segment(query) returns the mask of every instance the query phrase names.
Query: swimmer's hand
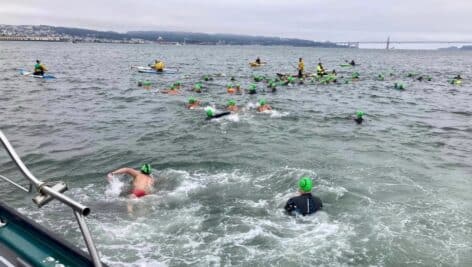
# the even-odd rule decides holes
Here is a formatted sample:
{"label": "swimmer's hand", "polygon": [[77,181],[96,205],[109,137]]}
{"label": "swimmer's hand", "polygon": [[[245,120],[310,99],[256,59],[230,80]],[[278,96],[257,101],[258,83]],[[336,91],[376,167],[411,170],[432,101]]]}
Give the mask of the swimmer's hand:
{"label": "swimmer's hand", "polygon": [[111,173],[108,173],[107,178],[108,181],[111,181],[114,177],[114,176],[113,172],[109,172]]}

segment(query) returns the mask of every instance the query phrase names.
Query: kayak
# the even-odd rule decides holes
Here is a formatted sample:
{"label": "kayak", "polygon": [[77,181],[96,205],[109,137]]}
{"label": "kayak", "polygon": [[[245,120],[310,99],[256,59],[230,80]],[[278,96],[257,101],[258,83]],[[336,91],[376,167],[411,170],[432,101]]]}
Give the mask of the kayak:
{"label": "kayak", "polygon": [[352,67],[352,65],[347,63],[343,63],[345,64],[340,64],[340,67]]}
{"label": "kayak", "polygon": [[157,74],[174,74],[178,72],[178,70],[176,69],[164,69],[164,70],[160,72],[153,69],[138,69],[139,74],[140,73]]}
{"label": "kayak", "polygon": [[40,75],[34,75],[33,72],[23,71],[25,70],[20,70],[20,74],[24,76],[29,76],[29,77],[45,79],[55,79],[56,77],[52,75],[48,74]]}
{"label": "kayak", "polygon": [[159,72],[152,68],[147,66],[134,66],[131,68],[135,68],[139,71],[138,72],[142,73],[157,74],[173,74],[178,72],[178,69],[174,69],[166,68],[161,72]]}
{"label": "kayak", "polygon": [[251,62],[248,64],[252,67],[260,67],[266,65],[266,64],[265,62],[259,63],[255,62]]}

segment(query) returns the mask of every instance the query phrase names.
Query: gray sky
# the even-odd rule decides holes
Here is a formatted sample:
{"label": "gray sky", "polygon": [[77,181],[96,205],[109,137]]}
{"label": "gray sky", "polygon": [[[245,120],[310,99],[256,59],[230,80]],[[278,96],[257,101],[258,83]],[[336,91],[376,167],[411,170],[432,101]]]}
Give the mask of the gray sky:
{"label": "gray sky", "polygon": [[384,41],[389,34],[393,40],[472,40],[472,0],[296,0],[201,0],[197,1],[179,0],[84,0],[77,1],[57,0],[40,1],[34,0],[0,0],[0,24],[39,24],[76,27],[124,32],[130,30],[171,30],[216,33],[226,33],[289,37],[317,40],[346,41],[350,40],[361,41]]}

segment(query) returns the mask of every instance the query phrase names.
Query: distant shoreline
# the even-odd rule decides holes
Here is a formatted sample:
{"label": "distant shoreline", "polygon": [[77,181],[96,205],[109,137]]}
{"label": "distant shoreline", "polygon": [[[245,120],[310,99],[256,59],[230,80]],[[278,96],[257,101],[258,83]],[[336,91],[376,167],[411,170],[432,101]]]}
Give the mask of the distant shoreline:
{"label": "distant shoreline", "polygon": [[274,46],[281,46],[331,48],[358,48],[358,43],[339,43],[324,41],[323,42],[303,39],[260,36],[241,35],[229,34],[216,34],[189,32],[155,31],[130,31],[125,33],[121,33],[110,31],[101,31],[78,28],[60,27],[44,25],[0,25],[0,41],[36,41],[59,42],[88,43],[125,43],[138,44],[149,43],[183,45],[189,44],[210,45],[251,45]]}

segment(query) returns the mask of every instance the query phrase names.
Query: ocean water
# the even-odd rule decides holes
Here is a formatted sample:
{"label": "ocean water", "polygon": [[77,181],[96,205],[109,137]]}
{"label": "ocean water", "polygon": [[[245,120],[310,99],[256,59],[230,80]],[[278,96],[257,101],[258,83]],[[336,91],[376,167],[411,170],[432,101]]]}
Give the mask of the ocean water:
{"label": "ocean water", "polygon": [[[0,126],[26,164],[36,176],[47,181],[65,181],[71,190],[65,193],[93,209],[87,220],[103,261],[113,266],[472,266],[472,52],[358,50],[247,46],[181,46],[0,42]],[[276,72],[294,72],[299,57],[303,57],[309,72],[321,59],[328,70],[335,67],[344,82],[354,70],[360,73],[360,80],[346,84],[322,85],[309,83],[278,88],[276,93],[264,92],[265,83],[258,83],[258,95],[227,95],[225,87],[233,76],[243,88],[248,88],[254,74],[274,77]],[[38,211],[31,202],[31,197],[1,181],[0,199],[60,234],[77,246],[85,248],[71,211],[55,201]],[[135,201],[126,200],[130,177],[117,176],[109,184],[105,174],[120,167],[137,167],[146,162],[152,164],[157,181],[154,194]],[[282,211],[287,198],[297,194],[297,181],[303,174],[314,178],[314,194],[322,199],[325,209],[312,216],[291,218]],[[130,68],[134,65],[145,65],[156,58],[164,59],[169,67],[179,68],[179,73],[172,75],[141,74]],[[206,121],[203,106],[211,105],[222,111],[228,99],[234,99],[243,112],[216,120]],[[19,76],[17,68],[32,68],[35,59],[40,59],[58,79],[43,80]],[[17,181],[24,181],[3,151],[0,155],[0,173]],[[204,74],[214,77],[200,94],[188,91]],[[177,80],[183,83],[182,95],[172,96],[159,93]],[[265,98],[275,111],[262,114],[255,112],[256,102]],[[202,109],[187,110],[184,105],[191,95],[203,101]],[[247,63],[258,56],[270,63],[261,69],[250,69]],[[358,109],[365,112],[365,123],[357,126],[351,118]],[[405,76],[412,72],[431,76],[433,80],[420,82]],[[465,77],[462,86],[453,86],[447,82],[458,73]],[[351,58],[361,65],[354,68],[342,68],[338,65]],[[136,86],[139,81],[152,81],[150,90]],[[395,82],[405,83],[404,91],[392,89]],[[385,82],[374,79],[380,73],[386,74]]]}

